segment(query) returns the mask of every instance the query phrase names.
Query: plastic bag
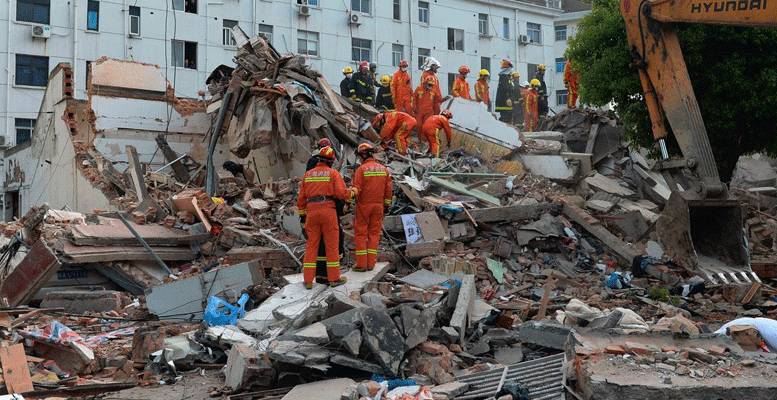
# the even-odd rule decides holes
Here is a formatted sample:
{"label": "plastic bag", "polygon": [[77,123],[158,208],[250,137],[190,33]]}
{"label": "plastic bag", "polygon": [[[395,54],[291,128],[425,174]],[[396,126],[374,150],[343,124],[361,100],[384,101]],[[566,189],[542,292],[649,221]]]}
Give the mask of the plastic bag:
{"label": "plastic bag", "polygon": [[245,305],[249,298],[248,294],[243,294],[238,301],[238,306],[235,306],[226,302],[219,298],[214,296],[209,297],[207,306],[202,319],[211,326],[235,325],[238,319],[246,315]]}

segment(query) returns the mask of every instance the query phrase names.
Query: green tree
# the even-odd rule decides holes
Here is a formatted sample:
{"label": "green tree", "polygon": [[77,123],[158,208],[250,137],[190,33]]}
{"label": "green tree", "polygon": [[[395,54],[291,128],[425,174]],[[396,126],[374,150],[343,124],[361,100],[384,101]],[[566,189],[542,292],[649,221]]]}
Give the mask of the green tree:
{"label": "green tree", "polygon": [[[777,29],[732,27],[695,24],[678,24],[677,32],[722,180],[729,181],[739,155],[765,150],[772,155],[777,154],[777,124],[774,119],[777,108]],[[592,12],[581,19],[578,35],[569,39],[567,58],[574,61],[580,71],[580,98],[582,103],[600,107],[614,101],[616,111],[624,122],[626,134],[636,145],[647,147],[653,145],[649,116],[642,97],[642,89],[637,72],[629,67],[630,58],[624,24],[617,0],[591,0]]]}

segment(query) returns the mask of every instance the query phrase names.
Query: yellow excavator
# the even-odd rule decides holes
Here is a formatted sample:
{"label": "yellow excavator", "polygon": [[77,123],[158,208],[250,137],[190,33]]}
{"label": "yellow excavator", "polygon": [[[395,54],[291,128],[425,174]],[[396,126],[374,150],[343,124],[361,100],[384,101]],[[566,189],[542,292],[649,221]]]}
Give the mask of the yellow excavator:
{"label": "yellow excavator", "polygon": [[[651,121],[654,138],[658,140],[663,159],[657,162],[654,169],[660,172],[673,192],[666,204],[656,227],[659,242],[664,252],[687,269],[714,283],[727,284],[760,281],[750,267],[746,235],[743,229],[743,213],[741,204],[728,190],[726,184],[720,181],[710,143],[673,24],[678,23],[710,24],[753,27],[777,27],[777,0],[620,0],[620,7],[625,23],[633,67],[638,71]],[[667,135],[665,120],[669,123],[683,156],[670,158],[664,140]]]}

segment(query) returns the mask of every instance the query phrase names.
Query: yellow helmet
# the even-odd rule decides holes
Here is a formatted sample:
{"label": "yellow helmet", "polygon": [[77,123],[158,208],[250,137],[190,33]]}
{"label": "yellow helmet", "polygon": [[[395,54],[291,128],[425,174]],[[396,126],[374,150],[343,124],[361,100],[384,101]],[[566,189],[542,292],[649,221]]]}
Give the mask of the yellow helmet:
{"label": "yellow helmet", "polygon": [[546,70],[546,66],[543,64],[539,64],[537,68],[540,70],[544,71]]}
{"label": "yellow helmet", "polygon": [[390,77],[387,75],[383,75],[380,80],[382,84],[389,84],[390,82]]}
{"label": "yellow helmet", "polygon": [[350,67],[345,67],[343,71],[343,74],[353,73],[354,72],[352,68]]}
{"label": "yellow helmet", "polygon": [[537,78],[531,80],[530,85],[532,87],[538,87],[540,86],[540,82]]}
{"label": "yellow helmet", "polygon": [[515,71],[514,70],[511,74],[512,77],[515,78],[519,78],[520,76],[519,72]]}
{"label": "yellow helmet", "polygon": [[486,76],[490,76],[489,71],[486,69],[481,69],[479,72],[479,77],[481,78]]}

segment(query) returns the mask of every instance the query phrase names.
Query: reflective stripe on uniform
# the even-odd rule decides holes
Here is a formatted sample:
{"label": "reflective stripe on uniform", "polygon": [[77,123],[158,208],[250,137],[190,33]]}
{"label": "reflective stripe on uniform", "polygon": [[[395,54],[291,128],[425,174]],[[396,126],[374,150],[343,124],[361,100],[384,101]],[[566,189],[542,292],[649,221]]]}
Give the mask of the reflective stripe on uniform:
{"label": "reflective stripe on uniform", "polygon": [[315,269],[316,267],[316,263],[304,263],[303,266],[303,268],[311,268]]}
{"label": "reflective stripe on uniform", "polygon": [[365,251],[369,254],[377,254],[377,250],[375,249],[369,249]]}
{"label": "reflective stripe on uniform", "polygon": [[356,250],[355,254],[358,255],[365,255],[367,254],[367,250]]}
{"label": "reflective stripe on uniform", "polygon": [[306,177],[304,180],[304,182],[329,182],[331,178],[331,177],[326,176],[328,177]]}
{"label": "reflective stripe on uniform", "polygon": [[387,176],[387,172],[385,171],[367,171],[369,172],[364,172],[363,176],[367,177],[370,176]]}

